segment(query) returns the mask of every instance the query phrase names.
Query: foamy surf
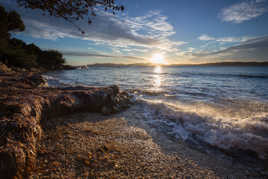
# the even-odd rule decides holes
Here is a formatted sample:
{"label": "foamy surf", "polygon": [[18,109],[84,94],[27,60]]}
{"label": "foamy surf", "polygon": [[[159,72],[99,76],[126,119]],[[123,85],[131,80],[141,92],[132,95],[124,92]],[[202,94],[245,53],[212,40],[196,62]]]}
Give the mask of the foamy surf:
{"label": "foamy surf", "polygon": [[143,105],[144,113],[148,122],[155,127],[162,127],[167,134],[185,141],[190,141],[198,144],[200,142],[207,144],[210,146],[216,147],[234,154],[240,151],[250,153],[255,153],[261,159],[267,159],[268,155],[268,140],[267,136],[268,132],[268,112],[258,113],[247,118],[237,118],[237,114],[228,114],[222,115],[217,113],[218,109],[214,109],[210,106],[206,106],[203,104],[194,104],[190,105],[182,104],[174,104],[162,101],[140,99],[140,105]]}
{"label": "foamy surf", "polygon": [[268,149],[268,73],[267,68],[263,67],[164,67],[160,68],[148,67],[126,67],[122,68],[114,67],[88,67],[87,70],[82,69],[54,72],[46,74],[49,86],[59,87],[68,85],[73,86],[79,85],[92,86],[101,86],[118,85],[121,90],[125,90],[134,95],[137,99],[138,111],[129,111],[138,115],[137,119],[142,120],[166,134],[176,139],[182,140],[197,146],[211,146],[231,154],[235,155],[244,153],[247,156],[251,155],[261,159],[268,159]]}

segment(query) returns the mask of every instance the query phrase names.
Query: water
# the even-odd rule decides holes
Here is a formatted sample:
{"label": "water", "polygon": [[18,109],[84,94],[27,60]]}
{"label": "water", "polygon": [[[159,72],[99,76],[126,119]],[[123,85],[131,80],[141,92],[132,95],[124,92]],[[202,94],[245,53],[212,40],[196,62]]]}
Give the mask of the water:
{"label": "water", "polygon": [[55,72],[45,75],[49,80],[50,86],[73,85],[83,85],[98,86],[117,85],[133,94],[136,98],[136,105],[140,106],[139,113],[143,114],[144,118],[152,127],[156,127],[165,132],[176,139],[181,139],[192,143],[212,146],[217,148],[235,153],[243,151],[249,153],[254,153],[259,158],[264,159],[268,158],[268,67],[196,67],[88,67],[88,69],[83,69]]}

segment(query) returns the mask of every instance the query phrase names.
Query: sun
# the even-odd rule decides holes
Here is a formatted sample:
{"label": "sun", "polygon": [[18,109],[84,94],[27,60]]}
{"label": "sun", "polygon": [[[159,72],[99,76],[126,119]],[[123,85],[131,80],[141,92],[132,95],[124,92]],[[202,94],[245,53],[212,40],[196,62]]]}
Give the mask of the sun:
{"label": "sun", "polygon": [[166,64],[166,62],[163,54],[159,53],[154,54],[151,58],[150,61],[152,64],[160,65],[163,64]]}

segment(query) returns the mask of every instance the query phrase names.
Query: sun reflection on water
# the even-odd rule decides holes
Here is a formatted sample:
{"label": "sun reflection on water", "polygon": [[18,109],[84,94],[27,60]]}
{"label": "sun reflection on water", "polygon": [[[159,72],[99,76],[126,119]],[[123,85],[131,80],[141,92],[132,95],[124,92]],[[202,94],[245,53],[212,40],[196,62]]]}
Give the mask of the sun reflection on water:
{"label": "sun reflection on water", "polygon": [[158,74],[162,72],[162,67],[160,66],[156,66],[154,69],[154,73],[158,73]]}
{"label": "sun reflection on water", "polygon": [[160,90],[161,84],[162,79],[161,78],[160,74],[162,71],[162,67],[160,66],[156,66],[154,69],[154,73],[155,73],[153,77],[154,77],[153,82],[153,84],[154,90]]}

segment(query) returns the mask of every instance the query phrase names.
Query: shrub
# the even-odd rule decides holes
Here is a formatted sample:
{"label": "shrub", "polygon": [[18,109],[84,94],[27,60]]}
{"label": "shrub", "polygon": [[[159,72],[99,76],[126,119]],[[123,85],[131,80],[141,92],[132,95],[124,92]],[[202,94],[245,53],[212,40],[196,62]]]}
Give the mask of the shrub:
{"label": "shrub", "polygon": [[0,61],[10,66],[25,68],[29,68],[36,67],[40,66],[49,69],[56,69],[64,63],[65,63],[65,60],[60,52],[52,50],[43,51],[38,47],[36,45],[32,44],[27,45],[24,41],[14,38],[10,39],[10,32],[19,31],[24,31],[25,27],[22,20],[21,21],[20,15],[15,12],[16,11],[7,12],[4,7],[0,6]]}
{"label": "shrub", "polygon": [[36,67],[37,66],[36,59],[37,61],[37,56],[32,54],[27,54],[27,52],[25,50],[21,49],[11,49],[13,50],[8,49],[1,53],[7,58],[7,61],[8,65],[17,67],[26,68]]}
{"label": "shrub", "polygon": [[49,69],[55,69],[61,65],[65,63],[65,59],[64,59],[62,54],[60,52],[53,50],[45,50],[47,51],[42,51],[37,60],[37,63],[42,66]]}

